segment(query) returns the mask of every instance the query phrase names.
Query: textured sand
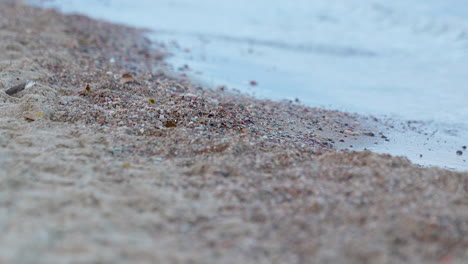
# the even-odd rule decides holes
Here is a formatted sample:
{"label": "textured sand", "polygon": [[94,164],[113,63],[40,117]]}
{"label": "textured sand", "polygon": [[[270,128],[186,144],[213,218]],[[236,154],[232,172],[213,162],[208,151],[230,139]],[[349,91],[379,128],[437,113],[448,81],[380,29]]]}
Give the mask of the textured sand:
{"label": "textured sand", "polygon": [[[343,140],[348,144],[371,144],[365,133],[379,133],[365,128],[371,119],[287,103],[263,101],[214,89],[204,89],[191,84],[189,80],[171,78],[162,60],[163,54],[151,48],[141,31],[91,20],[81,16],[64,16],[58,13],[0,1],[0,256],[0,263],[465,263],[468,258],[468,174],[433,168],[419,168],[403,158],[366,152],[337,151],[330,146]],[[36,81],[36,85],[11,96],[3,91],[27,81]]]}

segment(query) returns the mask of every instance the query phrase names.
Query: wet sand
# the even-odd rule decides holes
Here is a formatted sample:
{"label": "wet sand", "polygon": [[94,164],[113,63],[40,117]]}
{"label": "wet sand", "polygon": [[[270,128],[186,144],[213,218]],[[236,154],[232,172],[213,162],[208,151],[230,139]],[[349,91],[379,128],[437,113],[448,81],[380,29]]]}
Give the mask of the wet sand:
{"label": "wet sand", "polygon": [[[141,30],[95,21],[79,15],[65,16],[56,12],[0,1],[0,189],[0,263],[431,263],[464,263],[467,258],[468,237],[468,174],[436,168],[420,168],[402,157],[335,149],[336,144],[365,145],[380,137],[371,118],[307,107],[293,102],[278,102],[259,100],[220,89],[206,89],[172,73],[164,63],[164,53],[153,48]],[[3,92],[15,86],[34,81],[35,85],[10,95]]]}

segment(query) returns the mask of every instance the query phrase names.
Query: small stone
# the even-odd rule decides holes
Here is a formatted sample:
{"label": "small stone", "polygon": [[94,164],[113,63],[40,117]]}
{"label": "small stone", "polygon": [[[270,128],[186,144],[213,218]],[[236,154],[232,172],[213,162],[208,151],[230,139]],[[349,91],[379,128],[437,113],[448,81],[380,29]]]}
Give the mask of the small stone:
{"label": "small stone", "polygon": [[457,150],[459,151],[456,151],[456,154],[460,156],[464,154],[463,153],[461,150]]}
{"label": "small stone", "polygon": [[348,130],[344,130],[344,134],[355,136],[360,135],[360,133]]}
{"label": "small stone", "polygon": [[27,84],[28,83],[24,83],[17,85],[5,91],[6,94],[10,95],[10,96],[19,92],[25,89]]}
{"label": "small stone", "polygon": [[173,121],[169,121],[165,123],[164,126],[168,128],[177,127],[176,123]]}
{"label": "small stone", "polygon": [[121,83],[119,84],[126,84],[134,81],[135,80],[132,74],[128,73],[124,73],[126,74],[123,74],[119,82]]}

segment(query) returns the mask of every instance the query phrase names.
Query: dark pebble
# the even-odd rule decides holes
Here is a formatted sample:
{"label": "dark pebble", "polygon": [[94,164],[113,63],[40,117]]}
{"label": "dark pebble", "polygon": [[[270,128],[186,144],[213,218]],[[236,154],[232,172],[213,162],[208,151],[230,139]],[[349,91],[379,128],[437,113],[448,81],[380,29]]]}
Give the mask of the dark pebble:
{"label": "dark pebble", "polygon": [[25,88],[27,84],[28,83],[23,83],[18,85],[17,85],[5,91],[6,94],[10,95],[10,96],[19,92],[25,89]]}
{"label": "dark pebble", "polygon": [[460,156],[464,153],[463,152],[459,150],[455,153]]}

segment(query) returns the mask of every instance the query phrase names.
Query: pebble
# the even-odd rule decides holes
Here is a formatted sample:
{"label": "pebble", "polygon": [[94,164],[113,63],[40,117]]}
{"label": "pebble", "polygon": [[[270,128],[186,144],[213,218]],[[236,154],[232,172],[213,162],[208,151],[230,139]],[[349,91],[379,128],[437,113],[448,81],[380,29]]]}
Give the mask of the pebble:
{"label": "pebble", "polygon": [[355,136],[360,135],[360,133],[348,130],[344,130],[344,132],[342,133],[349,135]]}

